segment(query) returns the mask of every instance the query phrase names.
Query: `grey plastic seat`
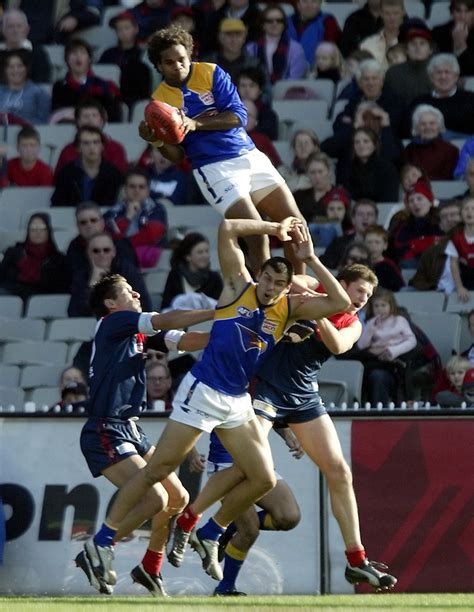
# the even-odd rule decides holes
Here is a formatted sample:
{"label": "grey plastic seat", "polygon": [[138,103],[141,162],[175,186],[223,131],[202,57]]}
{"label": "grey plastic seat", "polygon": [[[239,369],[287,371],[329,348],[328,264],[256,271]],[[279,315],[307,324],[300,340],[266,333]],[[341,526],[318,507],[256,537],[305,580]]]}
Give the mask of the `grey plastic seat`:
{"label": "grey plastic seat", "polygon": [[32,319],[6,318],[0,317],[0,342],[3,342],[19,340],[43,340],[45,336],[46,325],[44,321],[40,319]]}
{"label": "grey plastic seat", "polygon": [[317,380],[322,383],[326,381],[330,382],[337,381],[343,381],[347,387],[347,396],[349,405],[354,401],[361,402],[363,374],[364,368],[361,362],[352,360],[343,360],[331,358],[323,364]]}
{"label": "grey plastic seat", "polygon": [[26,309],[26,317],[31,318],[41,318],[45,319],[58,318],[67,318],[67,310],[70,299],[70,294],[43,294],[32,296],[28,301]]}
{"label": "grey plastic seat", "polygon": [[64,368],[64,364],[59,365],[30,365],[23,368],[20,379],[20,386],[24,389],[30,389],[45,386],[55,386],[57,387],[59,379]]}
{"label": "grey plastic seat", "polygon": [[20,377],[21,372],[20,367],[13,365],[6,365],[0,364],[0,386],[15,387],[19,385]]}
{"label": "grey plastic seat", "polygon": [[16,387],[12,387],[2,386],[0,389],[0,405],[5,410],[11,406],[15,406],[15,412],[19,411],[23,411],[24,405],[25,395],[23,389]]}
{"label": "grey plastic seat", "polygon": [[448,313],[413,313],[411,318],[413,322],[421,328],[426,334],[438,352],[444,365],[454,353],[460,353],[461,333],[461,318],[458,314]]}
{"label": "grey plastic seat", "polygon": [[17,296],[0,295],[0,317],[19,318],[22,316],[23,308],[23,302],[21,298]]}
{"label": "grey plastic seat", "polygon": [[3,347],[3,356],[2,360],[4,364],[17,365],[32,365],[36,364],[41,365],[54,364],[64,366],[66,364],[67,350],[67,345],[62,342],[40,341],[23,341],[21,342],[8,342]]}
{"label": "grey plastic seat", "polygon": [[444,311],[445,302],[446,298],[444,292],[432,291],[404,291],[396,293],[396,301],[398,305],[406,308],[410,314],[416,312],[440,313]]}
{"label": "grey plastic seat", "polygon": [[83,341],[87,341],[92,339],[96,323],[95,319],[88,317],[77,317],[79,318],[55,319],[51,321],[47,335],[47,339],[51,340],[68,342]]}

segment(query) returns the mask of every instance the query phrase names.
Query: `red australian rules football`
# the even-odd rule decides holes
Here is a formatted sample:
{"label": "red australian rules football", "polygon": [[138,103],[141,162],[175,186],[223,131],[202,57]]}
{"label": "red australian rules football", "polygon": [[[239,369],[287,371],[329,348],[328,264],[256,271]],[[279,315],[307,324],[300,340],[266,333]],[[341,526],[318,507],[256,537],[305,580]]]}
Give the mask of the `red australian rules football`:
{"label": "red australian rules football", "polygon": [[178,144],[182,142],[185,136],[184,128],[181,117],[178,109],[164,102],[153,100],[145,107],[144,115],[146,122],[156,135],[157,140],[161,140],[167,144]]}

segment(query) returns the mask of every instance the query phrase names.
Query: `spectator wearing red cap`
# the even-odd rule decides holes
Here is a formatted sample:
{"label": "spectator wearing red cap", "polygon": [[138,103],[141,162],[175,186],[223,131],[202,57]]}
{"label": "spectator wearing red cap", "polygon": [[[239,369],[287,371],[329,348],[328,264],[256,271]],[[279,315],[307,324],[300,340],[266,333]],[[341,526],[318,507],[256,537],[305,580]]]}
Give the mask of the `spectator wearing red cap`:
{"label": "spectator wearing red cap", "polygon": [[465,373],[461,389],[462,389],[463,397],[466,403],[468,408],[474,407],[474,368],[471,368]]}
{"label": "spectator wearing red cap", "polygon": [[444,118],[440,110],[428,104],[421,104],[415,110],[412,117],[412,131],[413,139],[407,146],[403,154],[403,161],[419,166],[430,180],[451,180],[459,158],[459,149],[453,144],[442,138],[445,128]]}
{"label": "spectator wearing red cap", "polygon": [[474,198],[469,197],[463,200],[461,207],[461,213],[462,227],[455,231],[452,236],[446,247],[445,252],[450,261],[450,266],[458,297],[461,302],[465,302],[469,301],[469,291],[474,290]]}
{"label": "spectator wearing red cap", "polygon": [[326,247],[337,237],[352,230],[352,225],[349,212],[350,208],[350,196],[344,188],[340,187],[333,187],[325,194],[321,200],[322,205],[325,211],[325,216],[321,218],[317,218],[314,223],[309,223],[308,226],[316,246],[322,247]]}
{"label": "spectator wearing red cap", "polygon": [[402,26],[399,39],[405,44],[408,61],[389,67],[385,77],[385,87],[388,93],[396,96],[403,101],[405,106],[409,106],[415,98],[422,95],[429,94],[431,90],[431,84],[426,67],[433,52],[433,43],[430,30],[422,20],[414,18],[409,20]]}
{"label": "spectator wearing red cap", "polygon": [[446,23],[438,26],[433,29],[433,38],[439,51],[445,53],[453,53],[457,56],[460,66],[462,76],[474,75],[474,0],[451,0],[450,9],[452,19]]}
{"label": "spectator wearing red cap", "polygon": [[132,8],[130,10],[138,26],[138,42],[141,44],[146,42],[150,35],[159,30],[169,25],[171,17],[171,11],[174,6],[173,0],[144,0]]}
{"label": "spectator wearing red cap", "polygon": [[192,58],[193,60],[197,60],[200,55],[200,47],[201,47],[197,29],[197,20],[193,8],[189,6],[175,6],[171,13],[171,25],[175,25],[179,26],[193,36],[194,44]]}
{"label": "spectator wearing red cap", "polygon": [[434,207],[434,198],[429,181],[421,177],[413,186],[408,193],[408,209],[406,219],[400,222],[392,234],[390,255],[397,261],[402,268],[416,268],[423,252],[436,242],[437,238],[443,234],[439,227],[437,213]]}
{"label": "spectator wearing red cap", "polygon": [[136,102],[150,97],[152,86],[152,80],[149,68],[142,60],[143,51],[139,46],[137,41],[138,33],[138,25],[131,11],[124,11],[110,20],[108,25],[116,31],[118,45],[105,50],[100,57],[98,63],[115,64],[121,68],[120,87],[123,100],[130,108]]}

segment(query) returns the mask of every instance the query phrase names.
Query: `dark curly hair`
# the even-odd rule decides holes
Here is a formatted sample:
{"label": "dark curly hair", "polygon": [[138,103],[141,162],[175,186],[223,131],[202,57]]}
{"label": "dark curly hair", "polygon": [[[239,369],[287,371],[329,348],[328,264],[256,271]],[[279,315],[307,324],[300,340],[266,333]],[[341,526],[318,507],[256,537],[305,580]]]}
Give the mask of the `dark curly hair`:
{"label": "dark curly hair", "polygon": [[149,40],[148,45],[148,57],[151,63],[156,67],[161,61],[161,53],[169,48],[173,46],[180,45],[184,46],[189,57],[191,58],[194,44],[192,36],[180,26],[176,25],[172,25],[154,33]]}

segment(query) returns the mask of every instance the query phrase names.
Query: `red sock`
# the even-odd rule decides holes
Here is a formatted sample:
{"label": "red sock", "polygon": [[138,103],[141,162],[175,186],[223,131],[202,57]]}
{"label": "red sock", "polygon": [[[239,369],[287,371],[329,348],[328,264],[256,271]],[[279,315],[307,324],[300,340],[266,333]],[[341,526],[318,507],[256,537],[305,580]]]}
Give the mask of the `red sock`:
{"label": "red sock", "polygon": [[195,515],[189,504],[185,509],[179,516],[176,522],[178,526],[186,532],[191,532],[199,520],[200,515]]}
{"label": "red sock", "polygon": [[163,559],[163,553],[154,551],[149,549],[148,548],[142,561],[142,564],[146,572],[154,576],[158,576],[161,570]]}
{"label": "red sock", "polygon": [[366,558],[365,548],[361,549],[350,549],[345,552],[349,565],[353,567],[357,567],[362,564],[362,563]]}

